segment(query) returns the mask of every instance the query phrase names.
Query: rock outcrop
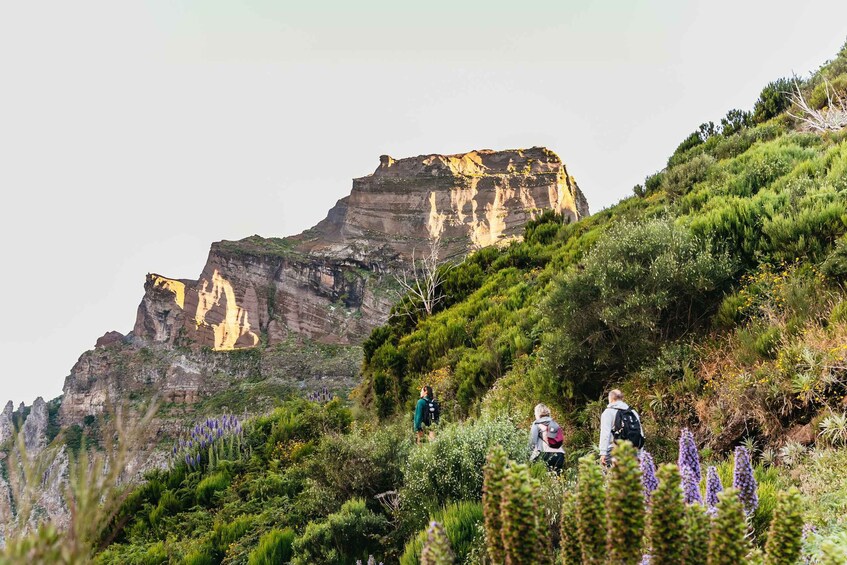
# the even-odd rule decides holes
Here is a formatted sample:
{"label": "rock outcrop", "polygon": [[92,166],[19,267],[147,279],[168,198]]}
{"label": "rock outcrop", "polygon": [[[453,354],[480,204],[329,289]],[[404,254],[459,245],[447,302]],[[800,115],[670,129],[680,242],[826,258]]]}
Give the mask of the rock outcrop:
{"label": "rock outcrop", "polygon": [[13,401],[8,401],[4,409],[0,415],[0,445],[1,445],[11,438],[14,433],[13,415],[14,409]]}
{"label": "rock outcrop", "polygon": [[434,238],[441,240],[444,256],[453,256],[519,236],[529,218],[551,209],[574,221],[588,214],[588,203],[557,155],[544,147],[526,150],[478,151],[456,155],[429,155],[397,160],[383,155],[374,174],[354,180],[352,194],[340,200],[321,223],[298,236],[282,239],[265,239],[254,236],[238,242],[213,243],[205,268],[197,281],[167,278],[157,274],[149,274],[132,336],[144,340],[172,345],[189,344],[221,350],[256,347],[264,335],[271,346],[292,331],[324,343],[345,344],[360,343],[374,327],[385,321],[394,298],[383,290],[392,283],[390,274],[405,266],[417,249],[418,255]]}

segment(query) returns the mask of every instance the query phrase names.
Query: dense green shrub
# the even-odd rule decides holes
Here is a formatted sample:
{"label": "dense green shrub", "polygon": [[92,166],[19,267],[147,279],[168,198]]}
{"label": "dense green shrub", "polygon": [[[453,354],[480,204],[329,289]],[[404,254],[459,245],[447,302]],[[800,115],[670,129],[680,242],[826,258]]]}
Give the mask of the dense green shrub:
{"label": "dense green shrub", "polygon": [[571,385],[593,397],[599,395],[610,373],[636,368],[655,351],[660,342],[672,339],[693,329],[714,309],[716,300],[733,271],[732,261],[726,256],[712,251],[710,245],[685,229],[665,220],[654,220],[640,224],[623,223],[610,230],[585,259],[583,268],[571,270],[557,282],[545,303],[547,313],[544,355],[552,371],[561,378],[566,393]]}
{"label": "dense green shrub", "polygon": [[281,564],[289,562],[293,555],[293,543],[295,539],[295,534],[289,527],[282,530],[274,529],[262,535],[257,546],[249,555],[248,565],[270,565]]}
{"label": "dense green shrub", "polygon": [[754,123],[761,123],[777,116],[787,110],[791,105],[791,96],[793,89],[792,81],[783,77],[764,86],[754,107],[752,119]]}
{"label": "dense green shrub", "polygon": [[[463,501],[450,504],[430,517],[430,522],[436,522],[441,524],[448,540],[457,564],[466,563],[480,531],[478,527],[483,520],[483,511],[481,503]],[[400,561],[400,565],[416,565],[420,563],[422,551],[428,536],[428,527],[423,529],[407,543]]]}
{"label": "dense green shrub", "polygon": [[226,490],[230,484],[231,478],[228,472],[222,471],[218,471],[202,479],[196,488],[196,498],[199,504],[208,505],[212,503],[216,493]]}
{"label": "dense green shrub", "polygon": [[358,559],[366,560],[370,554],[379,554],[381,547],[378,539],[387,532],[388,522],[386,518],[369,510],[363,499],[352,499],[344,503],[339,512],[329,515],[324,521],[308,523],[304,533],[294,541],[292,565],[309,565],[315,563],[324,563],[330,565],[346,565]]}
{"label": "dense green shrub", "polygon": [[213,542],[218,551],[225,552],[230,545],[238,540],[253,528],[256,520],[255,516],[251,515],[241,515],[232,520],[216,523],[214,527]]}
{"label": "dense green shrub", "polygon": [[450,502],[464,500],[481,501],[483,479],[483,469],[488,449],[495,444],[501,445],[509,458],[524,462],[527,457],[527,439],[526,432],[517,428],[513,423],[505,419],[484,420],[446,425],[438,433],[436,441],[417,446],[409,455],[404,472],[403,487],[400,492],[402,513],[409,524],[416,530],[422,527],[428,517]]}

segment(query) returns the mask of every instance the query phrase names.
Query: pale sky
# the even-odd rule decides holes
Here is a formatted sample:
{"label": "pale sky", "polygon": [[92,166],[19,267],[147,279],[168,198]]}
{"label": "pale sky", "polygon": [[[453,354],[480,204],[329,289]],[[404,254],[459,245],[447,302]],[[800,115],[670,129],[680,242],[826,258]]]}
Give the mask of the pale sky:
{"label": "pale sky", "polygon": [[847,38],[847,2],[720,1],[540,1],[316,2],[181,0],[0,0],[0,186],[3,196],[0,349],[0,398],[29,403],[37,396],[55,398],[76,359],[108,330],[131,331],[147,271],[180,278],[197,278],[213,241],[251,236],[286,236],[314,225],[351,187],[351,179],[374,171],[381,153],[396,157],[544,145],[559,153],[596,211],[630,195],[632,186],[663,165],[677,144],[703,121],[720,119],[731,107],[750,109],[764,84],[781,76],[805,75],[836,54]]}

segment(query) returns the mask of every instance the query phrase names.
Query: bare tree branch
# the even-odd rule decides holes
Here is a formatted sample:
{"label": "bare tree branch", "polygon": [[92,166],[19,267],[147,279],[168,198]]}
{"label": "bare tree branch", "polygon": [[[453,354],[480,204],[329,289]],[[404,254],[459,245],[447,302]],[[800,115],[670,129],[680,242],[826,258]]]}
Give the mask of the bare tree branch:
{"label": "bare tree branch", "polygon": [[798,115],[788,111],[788,115],[800,121],[816,131],[837,131],[847,126],[847,99],[839,95],[834,88],[830,88],[829,82],[825,80],[825,86],[827,98],[827,105],[819,110],[812,108],[806,100],[800,88],[799,82],[795,78],[794,83],[795,90],[791,95],[792,102],[802,112]]}
{"label": "bare tree branch", "polygon": [[397,292],[398,302],[398,313],[415,318],[423,311],[428,316],[432,314],[437,304],[442,301],[445,297],[441,290],[441,286],[444,282],[449,271],[456,266],[456,262],[441,259],[442,244],[440,236],[430,238],[428,251],[419,257],[413,248],[411,265],[394,277],[400,288]]}

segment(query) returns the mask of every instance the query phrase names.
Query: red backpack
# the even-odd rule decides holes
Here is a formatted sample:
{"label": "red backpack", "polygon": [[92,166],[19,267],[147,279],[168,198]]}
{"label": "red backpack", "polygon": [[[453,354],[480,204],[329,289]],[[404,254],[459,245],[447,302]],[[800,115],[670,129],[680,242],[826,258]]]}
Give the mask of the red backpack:
{"label": "red backpack", "polygon": [[552,419],[546,424],[539,424],[539,426],[543,426],[542,431],[542,439],[546,442],[549,447],[554,449],[559,448],[563,445],[564,437],[563,431],[560,425],[559,425]]}

